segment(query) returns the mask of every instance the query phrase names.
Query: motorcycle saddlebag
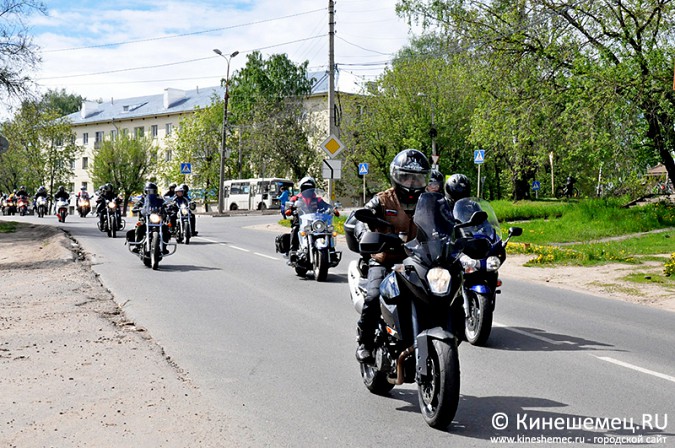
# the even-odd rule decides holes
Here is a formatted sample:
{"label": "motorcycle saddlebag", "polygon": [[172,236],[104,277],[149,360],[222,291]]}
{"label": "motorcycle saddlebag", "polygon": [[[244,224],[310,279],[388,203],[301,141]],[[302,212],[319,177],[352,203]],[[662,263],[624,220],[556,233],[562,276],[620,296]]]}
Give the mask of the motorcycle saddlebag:
{"label": "motorcycle saddlebag", "polygon": [[290,233],[286,233],[275,236],[276,253],[288,253],[290,250],[290,237],[291,237]]}

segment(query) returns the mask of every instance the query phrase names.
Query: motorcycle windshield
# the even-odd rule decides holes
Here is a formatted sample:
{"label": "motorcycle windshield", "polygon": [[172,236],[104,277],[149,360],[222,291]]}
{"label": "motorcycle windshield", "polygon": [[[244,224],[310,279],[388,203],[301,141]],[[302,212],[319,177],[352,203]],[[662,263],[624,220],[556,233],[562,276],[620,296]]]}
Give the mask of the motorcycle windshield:
{"label": "motorcycle windshield", "polygon": [[501,240],[501,233],[499,224],[494,210],[487,201],[472,197],[470,198],[464,198],[457,201],[454,206],[453,213],[456,219],[461,222],[468,222],[474,213],[481,210],[486,212],[488,216],[487,220],[476,226],[463,228],[463,234],[468,237],[481,238],[486,238],[493,244]]}
{"label": "motorcycle windshield", "polygon": [[413,220],[417,227],[417,237],[411,242],[405,245],[409,250],[427,264],[433,264],[448,254],[447,247],[455,241],[454,234],[454,224],[451,211],[448,203],[442,194],[428,192],[421,195],[417,204]]}
{"label": "motorcycle windshield", "polygon": [[332,225],[333,213],[333,207],[328,201],[321,196],[321,191],[314,189],[308,189],[299,194],[295,204],[301,223],[301,230],[316,221],[323,221],[326,227]]}
{"label": "motorcycle windshield", "polygon": [[152,213],[160,213],[164,204],[164,199],[158,195],[154,194],[150,194],[146,196],[145,201],[143,207],[143,214],[148,215]]}

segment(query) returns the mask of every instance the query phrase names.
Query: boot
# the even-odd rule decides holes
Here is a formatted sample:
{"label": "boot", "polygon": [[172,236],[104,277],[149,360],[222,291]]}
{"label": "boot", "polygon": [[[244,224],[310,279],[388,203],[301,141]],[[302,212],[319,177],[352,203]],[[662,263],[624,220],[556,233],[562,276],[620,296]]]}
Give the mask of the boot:
{"label": "boot", "polygon": [[373,352],[374,348],[374,331],[371,330],[360,324],[357,327],[358,338],[357,336],[358,347],[355,354],[357,361],[361,363],[370,363],[374,362]]}

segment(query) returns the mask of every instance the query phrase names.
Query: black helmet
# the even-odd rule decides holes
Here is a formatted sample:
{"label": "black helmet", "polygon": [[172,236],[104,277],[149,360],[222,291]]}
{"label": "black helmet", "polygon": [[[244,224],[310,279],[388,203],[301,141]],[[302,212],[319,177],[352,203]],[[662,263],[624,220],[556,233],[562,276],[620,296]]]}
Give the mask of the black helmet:
{"label": "black helmet", "polygon": [[169,185],[169,189],[174,189],[178,186],[177,185],[176,183],[172,183]]}
{"label": "black helmet", "polygon": [[309,189],[312,189],[316,188],[316,182],[314,178],[309,176],[307,176],[300,180],[300,192],[302,192]]}
{"label": "black helmet", "polygon": [[182,184],[181,187],[186,194],[189,192],[189,186],[186,184]]}
{"label": "black helmet", "polygon": [[112,184],[108,183],[107,183],[102,187],[104,192],[112,192]]}
{"label": "black helmet", "polygon": [[63,185],[59,185],[59,193],[66,190]]}
{"label": "black helmet", "polygon": [[428,160],[426,156],[418,150],[411,149],[407,149],[398,153],[394,158],[390,165],[390,178],[399,200],[401,204],[405,208],[414,208],[419,197],[426,187],[428,182],[428,178],[431,168]]}
{"label": "black helmet", "polygon": [[147,195],[152,194],[157,194],[157,191],[158,189],[156,184],[152,182],[147,182],[145,185],[144,189],[144,193]]}
{"label": "black helmet", "polygon": [[470,179],[469,181],[468,177],[462,174],[452,174],[448,180],[445,185],[445,192],[447,197],[452,200],[456,201],[460,199],[465,198],[470,196],[471,188]]}
{"label": "black helmet", "polygon": [[444,177],[442,173],[438,170],[432,169],[430,175],[428,190],[435,192],[442,192],[443,185],[444,181]]}

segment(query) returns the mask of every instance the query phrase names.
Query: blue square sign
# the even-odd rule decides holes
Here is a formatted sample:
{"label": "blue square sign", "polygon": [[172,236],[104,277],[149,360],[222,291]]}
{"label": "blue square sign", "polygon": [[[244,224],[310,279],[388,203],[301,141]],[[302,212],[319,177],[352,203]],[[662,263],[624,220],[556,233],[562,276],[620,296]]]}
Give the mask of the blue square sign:
{"label": "blue square sign", "polygon": [[358,174],[361,175],[367,175],[369,172],[369,164],[367,163],[359,163],[358,168]]}
{"label": "blue square sign", "polygon": [[486,150],[474,150],[474,163],[476,164],[480,164],[484,163],[485,151]]}
{"label": "blue square sign", "polygon": [[180,166],[180,173],[183,174],[191,174],[191,163],[181,163]]}

